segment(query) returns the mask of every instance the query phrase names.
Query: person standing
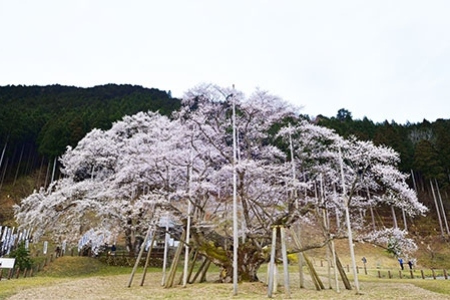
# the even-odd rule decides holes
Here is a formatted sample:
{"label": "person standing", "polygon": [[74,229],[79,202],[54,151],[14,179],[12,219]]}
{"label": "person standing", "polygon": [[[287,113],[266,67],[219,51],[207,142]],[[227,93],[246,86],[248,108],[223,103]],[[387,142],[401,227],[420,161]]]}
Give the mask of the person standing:
{"label": "person standing", "polygon": [[413,264],[412,260],[409,260],[408,263],[410,270],[414,269],[413,268]]}
{"label": "person standing", "polygon": [[404,271],[403,260],[402,258],[401,258],[399,258],[398,261],[400,265],[402,271],[403,269]]}

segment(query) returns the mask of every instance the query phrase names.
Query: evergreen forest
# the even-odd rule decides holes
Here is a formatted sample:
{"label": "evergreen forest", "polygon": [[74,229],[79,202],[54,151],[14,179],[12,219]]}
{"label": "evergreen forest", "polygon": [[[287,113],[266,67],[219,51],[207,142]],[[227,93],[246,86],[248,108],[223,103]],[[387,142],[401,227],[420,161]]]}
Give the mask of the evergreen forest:
{"label": "evergreen forest", "polygon": [[89,132],[94,128],[107,129],[111,127],[112,123],[119,120],[126,115],[132,115],[140,111],[158,111],[163,115],[169,115],[180,106],[180,100],[171,97],[171,92],[134,85],[125,85],[108,84],[89,88],[57,85],[39,86],[16,86],[12,85],[0,87],[0,224],[7,224],[12,221],[12,205],[20,202],[20,199],[42,186],[47,186],[51,181],[59,176],[57,159],[66,149],[67,145],[74,146]]}
{"label": "evergreen forest", "polygon": [[[57,159],[66,149],[68,145],[75,147],[78,141],[94,128],[106,129],[126,115],[131,115],[141,111],[157,111],[168,116],[180,107],[180,99],[172,98],[170,92],[141,86],[108,84],[89,88],[57,85],[39,86],[0,86],[0,224],[7,224],[12,221],[13,214],[11,206],[18,203],[35,189],[47,185],[59,176]],[[416,189],[427,190],[430,179],[446,191],[450,181],[450,119],[440,119],[430,122],[425,119],[420,123],[397,124],[394,120],[376,123],[367,118],[361,119],[353,119],[351,112],[342,107],[335,116],[302,116],[310,121],[332,129],[342,136],[347,137],[353,135],[362,140],[371,140],[377,145],[386,145],[399,152],[401,157],[400,170],[414,175],[415,180],[410,182]],[[447,198],[443,200],[445,207],[449,205]]]}

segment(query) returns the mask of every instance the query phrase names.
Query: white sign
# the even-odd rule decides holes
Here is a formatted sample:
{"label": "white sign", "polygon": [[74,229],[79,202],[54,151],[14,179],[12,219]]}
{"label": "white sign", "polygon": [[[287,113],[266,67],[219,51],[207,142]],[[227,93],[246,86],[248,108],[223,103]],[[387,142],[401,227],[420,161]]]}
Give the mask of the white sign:
{"label": "white sign", "polygon": [[13,258],[0,258],[0,269],[4,268],[11,269],[14,267],[15,259]]}

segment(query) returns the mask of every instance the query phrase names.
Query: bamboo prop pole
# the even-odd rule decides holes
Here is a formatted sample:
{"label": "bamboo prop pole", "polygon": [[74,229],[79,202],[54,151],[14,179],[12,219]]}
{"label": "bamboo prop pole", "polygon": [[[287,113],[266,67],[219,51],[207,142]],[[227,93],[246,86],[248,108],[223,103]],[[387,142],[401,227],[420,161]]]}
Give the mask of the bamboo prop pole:
{"label": "bamboo prop pole", "polygon": [[[9,161],[9,157],[6,159],[5,166],[3,169],[3,172],[1,176],[0,187],[0,191],[1,189],[2,188],[6,173]],[[1,172],[1,168],[0,170]]]}
{"label": "bamboo prop pole", "polygon": [[348,198],[346,190],[344,173],[343,168],[343,161],[342,157],[341,148],[339,148],[339,158],[341,175],[342,181],[342,185],[344,201],[346,222],[348,235],[349,246],[350,254],[352,262],[352,267],[354,278],[354,282],[356,290],[356,294],[360,294],[360,291],[357,271],[356,268],[356,263],[353,245],[353,239],[351,227],[349,207],[349,198]]}
{"label": "bamboo prop pole", "polygon": [[[7,141],[4,146],[2,152],[2,154],[0,158],[0,171],[1,169],[1,168],[5,152],[7,147],[8,141]],[[9,139],[9,136],[8,137]]]}
{"label": "bamboo prop pole", "polygon": [[441,236],[444,237],[444,231],[441,217],[440,210],[438,205],[436,196],[435,194],[433,185],[431,179],[430,180],[430,185],[432,192],[433,198],[435,203],[436,211],[438,218],[439,223],[441,232]]}
{"label": "bamboo prop pole", "polygon": [[[188,219],[186,233],[186,241],[184,245],[185,257],[183,272],[182,282],[182,286],[186,288],[187,282],[188,266],[189,262],[189,258],[190,248],[189,244],[190,228],[190,216],[188,216]],[[190,200],[189,203],[190,205]]]}
{"label": "bamboo prop pole", "polygon": [[342,265],[338,256],[336,252],[336,266],[338,270],[345,287],[348,290],[352,290],[352,288],[349,280]]}
{"label": "bamboo prop pole", "polygon": [[[337,270],[336,265],[336,259],[335,246],[333,237],[330,233],[329,235],[330,241],[328,244],[328,252],[332,251],[331,252],[333,265],[334,265],[334,276],[336,288],[336,291],[339,292],[339,286]],[[326,211],[326,218],[328,230],[330,232],[330,219],[328,211]],[[330,287],[331,289],[331,284]]]}
{"label": "bamboo prop pole", "polygon": [[305,253],[302,253],[305,261],[309,269],[310,274],[311,276],[311,278],[315,286],[318,291],[325,289],[325,287],[319,276],[316,271],[312,263],[308,257]]}
{"label": "bamboo prop pole", "polygon": [[[171,267],[169,271],[168,277],[164,287],[167,288],[173,287],[174,280],[176,273],[176,271],[182,251],[184,247],[184,245],[180,242],[177,249],[173,259],[172,262]],[[186,236],[186,230],[183,229],[183,231],[182,235],[180,239],[182,241],[184,241]]]}
{"label": "bamboo prop pole", "polygon": [[13,186],[15,186],[18,176],[22,160],[23,156],[24,149],[25,147],[25,143],[22,147],[22,149],[20,153],[18,166],[17,167],[13,183]]}
{"label": "bamboo prop pole", "polygon": [[398,229],[398,225],[396,216],[394,207],[395,206],[391,205],[391,210],[394,226],[395,229]]}
{"label": "bamboo prop pole", "polygon": [[332,238],[330,245],[329,243],[329,247],[331,247],[332,256],[333,260],[334,268],[334,276],[335,280],[336,292],[340,292],[338,277],[337,263],[336,258],[336,254],[334,241]]}
{"label": "bamboo prop pole", "polygon": [[413,182],[414,189],[417,194],[417,187],[415,178],[413,170],[411,168],[411,175]]}
{"label": "bamboo prop pole", "polygon": [[[325,230],[327,237],[327,238],[331,240],[330,228],[329,219],[328,213],[325,201],[324,200],[325,194],[323,186],[323,176],[321,172],[319,180],[320,180],[320,195],[322,209],[323,227]],[[326,247],[327,272],[328,278],[328,285],[329,289],[332,289],[332,283],[331,285],[332,280],[331,275],[331,266],[330,247]],[[329,246],[329,241],[328,244]]]}
{"label": "bamboo prop pole", "polygon": [[332,262],[331,261],[331,252],[329,247],[326,247],[326,254],[327,268],[328,286],[329,289],[332,289],[332,283],[331,266]]}
{"label": "bamboo prop pole", "polygon": [[55,156],[52,169],[52,174],[50,183],[51,183],[55,180],[54,176],[55,177],[56,166],[57,162],[57,157]]}
{"label": "bamboo prop pole", "polygon": [[139,263],[143,253],[145,247],[144,246],[147,242],[149,237],[152,230],[152,226],[149,226],[144,240],[141,246],[139,253],[134,265],[129,281],[127,286],[130,287],[131,287],[132,282]]}
{"label": "bamboo prop pole", "polygon": [[[320,290],[325,288],[322,282],[314,268],[314,267],[308,258],[305,254],[301,252],[302,259],[305,263],[309,271],[312,281],[314,284],[316,288],[316,290]],[[295,231],[292,235],[294,240],[294,242],[299,250],[301,247],[301,243]]]}
{"label": "bamboo prop pole", "polygon": [[211,262],[208,258],[207,263],[203,271],[202,272],[201,277],[199,281],[200,283],[205,282],[206,282],[206,275],[211,263]]}
{"label": "bamboo prop pole", "polygon": [[165,284],[166,276],[166,272],[168,256],[168,241],[170,237],[168,232],[169,228],[169,224],[168,213],[166,217],[165,236],[164,244],[163,263],[162,278],[161,282],[161,286],[164,286]]}
{"label": "bamboo prop pole", "polygon": [[[188,275],[184,275],[186,274],[185,268],[183,268],[183,270],[179,279],[179,280],[178,284],[184,286],[182,287],[186,287],[189,280],[190,275],[189,274],[189,269],[187,272]],[[189,263],[190,262],[191,262],[196,252],[193,248],[190,248],[188,251],[188,259],[187,257],[188,265],[188,266],[190,270]],[[192,262],[191,265],[192,266],[196,263]],[[186,280],[186,283],[184,283],[184,280]],[[184,266],[186,265],[185,263]],[[186,258],[185,259],[186,261]]]}
{"label": "bamboo prop pole", "polygon": [[189,192],[188,203],[187,220],[186,233],[185,254],[184,268],[183,273],[183,282],[182,287],[186,287],[188,279],[188,277],[187,279],[188,273],[189,253],[191,249],[189,245],[190,239],[191,213],[192,215],[191,209],[192,211],[192,173],[193,155],[191,150],[190,153],[190,164],[188,168],[189,184],[189,189],[188,194]]}
{"label": "bamboo prop pole", "polygon": [[[291,158],[292,180],[292,186],[293,190],[292,195],[293,196],[295,200],[296,209],[298,212],[299,208],[299,204],[297,196],[297,191],[295,187],[296,175],[296,166],[294,156],[294,149],[293,145],[292,138],[291,124],[289,122],[289,143]],[[299,284],[300,288],[304,288],[303,264],[303,258],[302,256],[299,252],[297,255],[298,260],[299,274]],[[297,226],[297,231],[300,237],[300,232],[301,228],[299,224]]]}
{"label": "bamboo prop pole", "polygon": [[[303,266],[304,262],[303,257],[301,253],[298,253],[297,255],[298,259],[299,275],[299,286],[300,288],[304,288],[304,279]],[[300,237],[297,236],[294,231],[293,237],[296,239],[300,240]],[[300,225],[297,225],[298,228],[297,229],[298,234],[300,235]]]}
{"label": "bamboo prop pole", "polygon": [[268,292],[268,298],[272,298],[274,287],[274,278],[275,260],[276,246],[277,228],[275,225],[272,230],[272,244],[270,261],[269,268]]}
{"label": "bamboo prop pole", "polygon": [[450,235],[449,225],[448,224],[446,214],[444,208],[442,199],[439,187],[437,180],[436,178],[435,180],[436,188],[440,204],[440,205],[442,212],[442,218],[443,218],[446,229],[447,235]]}
{"label": "bamboo prop pole", "polygon": [[47,162],[47,167],[44,186],[46,188],[48,185],[48,180],[50,169],[50,161]]}
{"label": "bamboo prop pole", "polygon": [[[335,210],[336,220],[337,231],[340,231],[340,223],[339,210],[337,206],[335,206]],[[333,193],[335,198],[337,198],[337,195],[336,186],[337,185],[333,184]]]}
{"label": "bamboo prop pole", "polygon": [[284,280],[285,292],[288,298],[292,297],[291,296],[290,290],[289,275],[288,262],[286,245],[285,236],[285,230],[284,226],[280,226],[280,234],[282,250],[283,265],[284,275]]}
{"label": "bamboo prop pole", "polygon": [[204,259],[195,275],[194,274],[194,278],[188,282],[191,284],[195,282],[200,274],[201,274],[203,270],[206,266],[209,260],[205,257],[204,258]]}
{"label": "bamboo prop pole", "polygon": [[[373,231],[376,231],[376,227],[374,213],[373,208],[371,203],[369,206],[369,208],[371,216],[372,225],[373,229]],[[367,200],[370,200],[370,192],[368,187],[366,187],[367,196]]]}
{"label": "bamboo prop pole", "polygon": [[299,286],[300,288],[304,288],[304,282],[303,265],[304,261],[302,256],[301,253],[298,253],[297,257],[298,257],[299,276]]}
{"label": "bamboo prop pole", "polygon": [[35,183],[35,188],[40,187],[41,185],[41,178],[42,170],[44,163],[44,157],[42,157],[38,173],[38,177]]}
{"label": "bamboo prop pole", "polygon": [[189,284],[190,279],[192,276],[195,265],[198,258],[199,252],[193,249],[192,251],[194,252],[193,255],[193,257],[191,261],[191,265],[188,272],[187,281]]}
{"label": "bamboo prop pole", "polygon": [[406,215],[405,211],[402,207],[402,213],[404,225],[404,229],[407,231],[408,229]]}
{"label": "bamboo prop pole", "polygon": [[[237,154],[236,126],[236,118],[235,99],[232,99],[232,122],[233,144],[233,294],[235,297],[238,293],[238,249],[239,245],[238,234],[238,227],[237,204],[237,172],[236,168],[237,160],[236,154]],[[233,94],[231,94],[226,98],[233,97]]]}
{"label": "bamboo prop pole", "polygon": [[[146,259],[143,271],[143,275],[141,281],[140,286],[143,286],[145,280],[146,274],[150,259],[151,255],[154,245],[154,243],[156,235],[156,230],[153,230],[152,238],[150,247],[147,253]],[[141,247],[145,248],[142,246],[141,246]]]}

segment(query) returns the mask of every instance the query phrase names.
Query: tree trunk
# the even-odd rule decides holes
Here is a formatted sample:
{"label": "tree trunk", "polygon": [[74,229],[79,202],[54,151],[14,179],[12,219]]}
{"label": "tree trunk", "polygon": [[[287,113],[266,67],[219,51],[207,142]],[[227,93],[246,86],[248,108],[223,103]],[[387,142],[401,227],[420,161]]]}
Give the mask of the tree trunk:
{"label": "tree trunk", "polygon": [[[206,234],[193,228],[191,232],[191,237],[193,245],[201,255],[205,256],[214,264],[222,269],[219,276],[218,282],[224,282],[229,283],[233,281],[233,252],[232,243],[220,235],[212,232]],[[254,244],[250,238],[244,243],[239,245],[238,250],[238,281],[253,282],[259,281],[257,274],[258,270],[263,263],[267,261],[268,257],[268,253]],[[230,248],[225,248],[226,241]]]}

